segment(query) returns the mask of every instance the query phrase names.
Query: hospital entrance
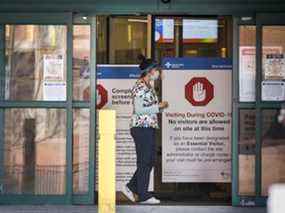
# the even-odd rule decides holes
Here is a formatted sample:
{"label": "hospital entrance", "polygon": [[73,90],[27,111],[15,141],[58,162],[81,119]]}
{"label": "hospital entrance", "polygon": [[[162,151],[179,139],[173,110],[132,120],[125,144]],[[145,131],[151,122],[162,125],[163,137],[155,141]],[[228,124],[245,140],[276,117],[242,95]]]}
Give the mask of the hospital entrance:
{"label": "hospital entrance", "polygon": [[[231,129],[232,107],[232,18],[225,16],[145,16],[119,16],[117,17],[99,17],[98,45],[99,49],[97,72],[97,106],[101,109],[115,109],[117,114],[116,161],[117,171],[117,201],[122,204],[129,203],[120,191],[131,177],[136,167],[136,159],[133,141],[129,133],[129,123],[132,112],[131,95],[131,89],[140,74],[137,57],[140,53],[148,57],[151,55],[161,64],[162,80],[153,84],[160,99],[168,101],[170,106],[159,118],[160,127],[157,131],[156,140],[156,164],[151,176],[149,189],[165,203],[206,204],[231,204]],[[119,35],[120,42],[116,42],[119,37],[112,35]],[[109,36],[103,36],[109,32]],[[109,41],[102,39],[106,37]]]}
{"label": "hospital entrance", "polygon": [[[131,204],[121,192],[136,168],[136,158],[133,140],[129,132],[132,109],[131,89],[141,74],[138,68],[138,55],[142,54],[159,62],[163,78],[153,85],[160,100],[169,101],[169,108],[159,115],[160,128],[156,132],[156,163],[151,176],[149,190],[162,200],[162,204],[208,205],[258,206],[266,204],[269,189],[272,184],[285,182],[284,157],[284,124],[282,120],[285,96],[285,52],[285,16],[280,13],[259,13],[255,11],[272,11],[255,4],[252,10],[248,8],[249,15],[236,14],[225,4],[225,13],[218,12],[219,7],[206,8],[191,15],[193,8],[187,5],[187,15],[183,12],[182,1],[178,1],[179,9],[167,8],[162,2],[159,7],[164,13],[153,13],[149,11],[141,14],[127,13],[125,9],[118,13],[114,8],[102,14],[62,13],[47,14],[43,13],[18,14],[0,13],[0,71],[2,78],[0,82],[0,204],[97,204],[98,196],[97,178],[98,174],[98,109],[112,109],[116,111],[116,187],[118,204]],[[203,12],[214,15],[198,15]],[[243,11],[243,5],[236,6]],[[135,6],[127,2],[131,9]]]}

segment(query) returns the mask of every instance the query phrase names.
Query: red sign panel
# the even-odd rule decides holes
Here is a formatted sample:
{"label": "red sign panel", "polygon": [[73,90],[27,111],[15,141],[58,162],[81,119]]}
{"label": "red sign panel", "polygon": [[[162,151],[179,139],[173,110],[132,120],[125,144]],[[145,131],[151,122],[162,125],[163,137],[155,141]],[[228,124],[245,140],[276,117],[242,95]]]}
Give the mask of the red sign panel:
{"label": "red sign panel", "polygon": [[185,89],[185,98],[194,106],[204,106],[208,104],[214,97],[214,87],[213,85],[207,78],[203,77],[194,77],[186,84]]}

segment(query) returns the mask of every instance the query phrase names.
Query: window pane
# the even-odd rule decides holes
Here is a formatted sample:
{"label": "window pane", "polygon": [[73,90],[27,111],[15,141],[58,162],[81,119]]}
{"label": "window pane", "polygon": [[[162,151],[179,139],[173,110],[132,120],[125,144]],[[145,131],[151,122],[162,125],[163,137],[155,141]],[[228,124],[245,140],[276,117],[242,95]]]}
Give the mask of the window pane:
{"label": "window pane", "polygon": [[179,32],[182,25],[181,20],[181,19],[170,17],[164,17],[160,18],[156,18],[155,21],[155,50],[156,58],[160,60],[165,57],[179,57],[179,39]]}
{"label": "window pane", "polygon": [[282,116],[278,116],[281,114],[281,110],[272,109],[268,110],[264,110],[262,113],[262,157],[262,195],[268,195],[268,190],[271,185],[275,183],[285,183],[285,169],[284,165],[285,159],[285,126],[284,111]]}
{"label": "window pane", "polygon": [[65,110],[61,109],[5,109],[5,129],[4,152],[4,185],[3,190],[5,194],[29,194],[40,195],[61,194],[65,194],[66,176],[66,115]]}
{"label": "window pane", "polygon": [[147,51],[147,17],[138,17],[132,16],[130,17],[120,17],[110,18],[110,33],[109,61],[110,64],[137,64],[138,62],[137,57],[140,53],[146,55]]}
{"label": "window pane", "polygon": [[108,17],[106,16],[97,16],[97,50],[96,54],[97,64],[108,64],[108,58],[107,54],[108,54],[107,48],[108,44],[108,27]]}
{"label": "window pane", "polygon": [[76,25],[73,29],[73,99],[76,100],[80,100],[89,101],[90,71],[90,26],[88,25]]}
{"label": "window pane", "polygon": [[157,17],[155,21],[155,55],[156,59],[160,61],[164,57],[223,57],[221,58],[231,57],[232,47],[232,21],[231,17],[222,16],[205,18],[203,17],[183,17],[171,16],[167,17]]}
{"label": "window pane", "polygon": [[66,100],[66,26],[54,25],[6,25],[6,45],[6,56],[5,97],[6,100],[50,100],[48,101]]}
{"label": "window pane", "polygon": [[[229,35],[231,32],[231,19],[224,17],[219,17],[217,18],[204,19],[206,18],[195,19],[183,19],[183,25],[182,27],[184,32],[185,32],[184,28],[190,28],[187,30],[192,33],[185,33],[182,36],[187,38],[182,38],[183,46],[183,57],[221,57],[223,58],[230,57],[231,51],[231,45],[227,42],[230,42],[231,36]],[[191,21],[189,26],[189,20]]]}
{"label": "window pane", "polygon": [[256,126],[255,119],[255,110],[248,109],[244,109],[239,112],[239,150],[239,185],[238,183],[239,189],[239,195],[255,195],[255,146],[256,142],[255,135],[255,130]]}
{"label": "window pane", "polygon": [[239,29],[239,98],[240,102],[253,102],[255,101],[256,73],[256,27],[254,26],[240,26]]}
{"label": "window pane", "polygon": [[89,109],[77,109],[73,111],[73,116],[74,120],[73,125],[73,192],[76,194],[83,194],[88,192],[89,164],[89,113]]}

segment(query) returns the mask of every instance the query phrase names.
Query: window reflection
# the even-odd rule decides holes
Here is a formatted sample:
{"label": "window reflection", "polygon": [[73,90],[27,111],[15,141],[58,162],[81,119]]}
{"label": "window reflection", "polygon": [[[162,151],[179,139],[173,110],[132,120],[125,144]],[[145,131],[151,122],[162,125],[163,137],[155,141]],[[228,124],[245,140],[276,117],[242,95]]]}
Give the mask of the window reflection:
{"label": "window reflection", "polygon": [[232,40],[231,31],[232,22],[231,18],[222,16],[205,18],[206,17],[191,17],[187,16],[183,17],[167,17],[163,16],[161,17],[157,17],[155,21],[157,27],[157,22],[161,22],[169,20],[164,28],[168,26],[170,29],[172,26],[170,20],[174,21],[173,31],[169,29],[166,33],[162,28],[161,33],[168,34],[172,33],[172,39],[157,39],[156,43],[155,54],[156,59],[160,60],[164,57],[221,57],[225,58],[227,57],[231,57],[231,38]]}
{"label": "window reflection", "polygon": [[268,110],[264,110],[262,114],[263,118],[262,119],[262,131],[263,135],[262,144],[262,195],[268,195],[268,190],[271,185],[275,183],[285,183],[285,169],[284,165],[285,157],[284,152],[285,154],[285,116],[280,117],[280,113],[284,115],[284,111],[272,109]]}
{"label": "window reflection", "polygon": [[109,39],[108,30],[108,20],[107,16],[98,16],[97,19],[97,47],[96,56],[97,64],[108,64],[108,58],[109,56],[107,55],[108,51],[108,37]]}
{"label": "window reflection", "polygon": [[5,128],[4,151],[4,180],[3,193],[8,194],[37,194],[41,195],[54,194],[65,194],[66,150],[66,115],[65,110],[61,109],[5,109]]}
{"label": "window reflection", "polygon": [[80,100],[89,101],[89,96],[85,94],[89,94],[90,78],[90,26],[88,25],[76,25],[74,26],[73,35],[73,99],[76,100]]}
{"label": "window reflection", "polygon": [[89,174],[89,119],[89,109],[75,109],[73,113],[74,122],[73,123],[73,192],[77,194],[83,194],[88,192]]}
{"label": "window reflection", "polygon": [[6,25],[6,35],[5,37],[6,41],[5,45],[6,49],[6,63],[5,86],[5,100],[47,100],[51,101],[58,100],[66,100],[66,27],[59,25]]}
{"label": "window reflection", "polygon": [[110,26],[109,31],[110,29],[109,54],[109,64],[137,64],[138,62],[137,57],[140,53],[146,55],[147,41],[147,21],[146,17],[110,17]]}
{"label": "window reflection", "polygon": [[238,172],[239,174],[239,195],[255,195],[255,146],[256,142],[255,138],[256,134],[255,110],[249,109],[242,109],[239,113],[239,147],[239,164],[238,162],[239,168]]}

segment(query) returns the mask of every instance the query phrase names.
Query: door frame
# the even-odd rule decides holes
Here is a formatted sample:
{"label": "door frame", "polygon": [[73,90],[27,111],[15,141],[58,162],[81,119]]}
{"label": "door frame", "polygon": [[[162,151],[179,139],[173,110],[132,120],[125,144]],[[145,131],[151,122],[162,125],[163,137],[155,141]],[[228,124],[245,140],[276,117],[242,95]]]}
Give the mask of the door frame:
{"label": "door frame", "polygon": [[90,15],[80,14],[73,14],[73,25],[90,25],[90,101],[77,101],[73,100],[73,109],[89,109],[89,160],[88,183],[88,194],[73,194],[72,199],[72,204],[92,204],[96,203],[97,199],[96,184],[96,164],[97,154],[96,149],[97,137],[97,133],[96,129],[97,123],[96,103],[97,99],[96,84],[97,80],[96,73],[97,62],[96,58],[97,42],[97,16],[94,14]]}
{"label": "door frame", "polygon": [[[48,13],[9,13],[1,14],[0,12],[0,74],[2,77],[0,81],[0,175],[3,175],[4,152],[4,130],[5,126],[4,113],[5,109],[10,108],[56,108],[65,109],[66,113],[66,179],[65,194],[59,195],[40,195],[18,194],[0,194],[0,204],[93,204],[94,200],[95,182],[94,177],[96,176],[95,171],[95,159],[96,117],[96,31],[96,16],[92,16],[88,20],[91,27],[91,53],[90,59],[91,63],[90,68],[90,88],[91,100],[87,102],[79,101],[73,101],[73,71],[72,67],[73,47],[73,19],[74,17],[72,13],[52,13],[52,15]],[[67,70],[66,75],[67,95],[66,101],[13,101],[5,100],[5,24],[30,24],[41,25],[39,24],[64,25],[67,27],[67,43],[66,62]],[[73,194],[73,110],[77,108],[86,108],[90,110],[89,149],[89,154],[88,193],[80,195]]]}

